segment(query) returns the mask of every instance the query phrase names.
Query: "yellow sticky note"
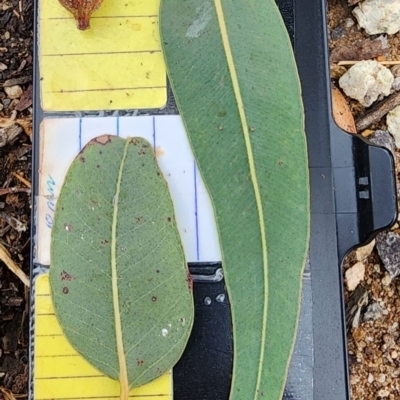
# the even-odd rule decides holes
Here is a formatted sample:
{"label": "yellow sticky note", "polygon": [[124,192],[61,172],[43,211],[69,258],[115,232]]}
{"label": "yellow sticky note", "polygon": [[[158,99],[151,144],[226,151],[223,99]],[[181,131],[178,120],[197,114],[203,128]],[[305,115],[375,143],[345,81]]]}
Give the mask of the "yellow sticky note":
{"label": "yellow sticky note", "polygon": [[117,109],[160,108],[166,103],[166,73],[161,48],[158,23],[158,12],[160,0],[133,0],[125,1],[105,0],[99,9],[93,13],[90,21],[91,29],[79,31],[71,14],[60,5],[58,1],[40,0],[39,7],[39,67],[41,87],[41,102],[43,110],[48,111],[113,110]]}
{"label": "yellow sticky note", "polygon": [[[38,277],[35,284],[35,322],[34,351],[34,400],[83,400],[87,399],[94,400],[119,400],[119,383],[105,376],[93,367],[73,349],[63,334],[55,315],[50,294],[50,289],[48,275],[44,274]],[[172,379],[172,371],[148,384],[132,390],[128,398],[136,400],[172,400],[173,396]]]}

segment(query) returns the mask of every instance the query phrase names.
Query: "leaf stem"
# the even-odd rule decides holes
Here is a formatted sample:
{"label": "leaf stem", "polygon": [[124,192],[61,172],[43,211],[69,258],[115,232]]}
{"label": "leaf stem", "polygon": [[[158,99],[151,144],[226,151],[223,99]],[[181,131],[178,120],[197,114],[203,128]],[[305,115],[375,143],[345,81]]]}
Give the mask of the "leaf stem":
{"label": "leaf stem", "polygon": [[119,364],[119,374],[121,391],[120,396],[120,400],[128,400],[129,392],[129,386],[126,362],[124,348],[122,330],[121,317],[119,303],[119,295],[118,282],[116,246],[117,238],[117,227],[118,211],[120,190],[124,166],[130,140],[128,139],[126,143],[119,170],[115,196],[114,197],[114,205],[112,225],[111,244],[111,261],[112,283],[113,302],[115,323],[115,328],[116,340]]}

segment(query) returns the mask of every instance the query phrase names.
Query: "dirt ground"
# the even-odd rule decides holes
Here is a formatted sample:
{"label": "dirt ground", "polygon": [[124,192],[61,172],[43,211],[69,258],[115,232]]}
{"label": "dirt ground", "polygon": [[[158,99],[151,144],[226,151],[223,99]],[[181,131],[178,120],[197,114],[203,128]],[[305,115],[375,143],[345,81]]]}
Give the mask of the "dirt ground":
{"label": "dirt ground", "polygon": [[[32,115],[31,102],[33,62],[33,0],[0,0],[0,84],[3,88],[0,93],[0,250],[8,252],[14,262],[29,276],[30,262],[30,227],[31,201],[30,190],[32,165],[31,160],[31,125]],[[0,261],[0,386],[4,398],[8,399],[10,394],[6,389],[10,390],[17,398],[20,393],[26,399],[28,376],[28,299],[29,292],[25,285]]]}
{"label": "dirt ground", "polygon": [[[0,253],[7,254],[28,276],[30,265],[30,226],[31,198],[30,194],[32,163],[31,151],[32,117],[33,29],[33,0],[0,0],[0,98]],[[352,395],[352,399],[400,399],[400,347],[399,343],[400,293],[399,279],[389,280],[376,250],[371,248],[364,255],[361,261],[366,269],[362,285],[364,303],[360,305],[360,322],[356,328],[351,314],[348,337]],[[28,377],[28,289],[0,260],[0,399],[26,398]],[[332,74],[335,79],[349,67],[337,67],[337,63],[343,56],[343,50],[348,46],[354,48],[354,43],[374,39],[358,28],[351,11],[345,0],[329,0],[328,24],[331,50],[337,59],[332,61]],[[384,57],[388,60],[398,60],[400,35],[388,35],[389,48],[381,55],[375,48],[369,49],[369,58]],[[378,319],[362,322],[368,305],[373,299],[384,304],[385,311]],[[358,103],[350,100],[350,109],[355,119],[362,116],[367,110]],[[360,260],[360,256],[354,252],[345,259],[344,272]],[[379,119],[363,134],[368,137],[376,128],[385,128],[384,119]],[[346,300],[349,304],[353,291],[349,291],[346,285]],[[399,229],[397,224],[393,229]]]}

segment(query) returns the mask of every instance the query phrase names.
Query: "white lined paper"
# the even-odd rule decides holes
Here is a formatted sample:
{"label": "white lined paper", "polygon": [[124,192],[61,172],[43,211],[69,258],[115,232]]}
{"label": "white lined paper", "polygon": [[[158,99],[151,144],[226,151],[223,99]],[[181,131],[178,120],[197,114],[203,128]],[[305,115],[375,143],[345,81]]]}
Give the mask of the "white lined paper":
{"label": "white lined paper", "polygon": [[71,163],[80,150],[94,137],[104,134],[111,134],[123,137],[138,136],[145,138],[154,146],[160,168],[167,180],[175,208],[176,218],[186,257],[188,262],[213,262],[222,260],[211,202],[195,162],[180,116],[141,116],[136,117],[72,118],[49,118],[42,121],[40,135],[41,149],[39,171],[39,190],[37,222],[37,262],[43,265],[50,265],[50,250],[51,228],[56,203],[64,178]]}

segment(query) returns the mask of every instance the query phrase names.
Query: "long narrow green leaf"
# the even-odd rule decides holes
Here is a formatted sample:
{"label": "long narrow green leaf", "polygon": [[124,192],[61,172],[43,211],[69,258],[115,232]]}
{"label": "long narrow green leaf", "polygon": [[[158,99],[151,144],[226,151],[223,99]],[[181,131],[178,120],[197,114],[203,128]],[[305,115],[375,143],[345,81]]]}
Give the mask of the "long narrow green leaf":
{"label": "long narrow green leaf", "polygon": [[265,398],[272,400],[281,398],[296,331],[300,298],[301,278],[308,246],[309,226],[309,191],[306,146],[303,123],[304,117],[298,76],[290,42],[279,12],[273,0],[162,0],[160,18],[162,43],[170,81],[198,164],[213,203],[223,256],[223,264],[232,309],[234,344],[234,367],[230,399],[249,400]]}
{"label": "long narrow green leaf", "polygon": [[52,234],[50,280],[55,311],[65,334],[73,346],[96,368],[121,383],[121,400],[127,400],[130,388],[142,385],[164,374],[178,361],[186,345],[193,323],[193,305],[191,284],[175,220],[173,207],[166,183],[158,167],[153,150],[148,142],[140,138],[123,139],[106,135],[92,140],[76,158],[70,168],[58,199]]}

